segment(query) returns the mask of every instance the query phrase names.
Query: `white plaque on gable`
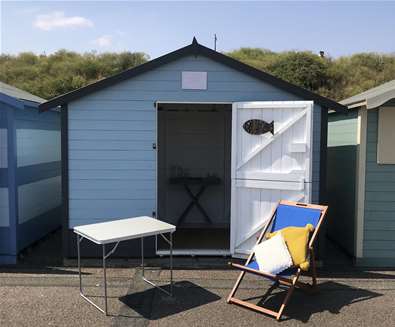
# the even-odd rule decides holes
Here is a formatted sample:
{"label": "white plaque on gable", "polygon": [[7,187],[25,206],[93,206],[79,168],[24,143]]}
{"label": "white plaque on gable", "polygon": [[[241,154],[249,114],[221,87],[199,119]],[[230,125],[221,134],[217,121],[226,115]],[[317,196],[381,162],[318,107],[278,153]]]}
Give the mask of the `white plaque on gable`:
{"label": "white plaque on gable", "polygon": [[187,71],[183,71],[182,74],[182,89],[207,90],[207,72],[199,72]]}

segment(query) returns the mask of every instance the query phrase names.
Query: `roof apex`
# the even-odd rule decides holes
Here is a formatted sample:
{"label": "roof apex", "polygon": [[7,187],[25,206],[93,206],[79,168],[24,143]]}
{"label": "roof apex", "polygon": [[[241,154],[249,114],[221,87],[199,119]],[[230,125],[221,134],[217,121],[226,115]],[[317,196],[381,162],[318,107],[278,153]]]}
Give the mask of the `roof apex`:
{"label": "roof apex", "polygon": [[198,43],[194,36],[192,43],[184,47],[147,62],[143,64],[90,84],[81,88],[56,97],[44,103],[39,106],[40,110],[44,111],[57,106],[62,105],[88,94],[112,85],[151,70],[187,55],[201,55],[223,64],[231,68],[273,85],[297,96],[303,99],[316,101],[322,107],[328,109],[332,109],[336,111],[347,112],[347,107],[313,92],[283,80],[263,71],[243,63],[237,60],[202,45]]}

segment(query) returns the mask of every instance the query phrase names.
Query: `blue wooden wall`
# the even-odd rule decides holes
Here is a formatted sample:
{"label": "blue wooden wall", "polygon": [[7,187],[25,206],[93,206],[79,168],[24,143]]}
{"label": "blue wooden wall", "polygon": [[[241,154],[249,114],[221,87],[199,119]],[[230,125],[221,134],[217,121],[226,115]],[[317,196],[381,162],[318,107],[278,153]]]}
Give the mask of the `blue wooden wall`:
{"label": "blue wooden wall", "polygon": [[358,264],[362,265],[379,266],[395,266],[395,165],[386,164],[382,165],[377,164],[377,140],[378,118],[378,109],[368,110],[367,142],[366,165],[364,226],[363,259],[359,260]]}
{"label": "blue wooden wall", "polygon": [[58,112],[50,112],[39,115],[37,107],[31,107],[18,100],[14,101],[19,104],[15,107],[0,102],[0,213],[2,213],[0,220],[0,263],[15,263],[19,251],[51,231],[60,226],[61,185],[60,170],[60,116]]}
{"label": "blue wooden wall", "polygon": [[355,110],[346,114],[334,113],[329,114],[328,121],[328,140],[327,163],[327,188],[329,209],[328,216],[327,232],[331,239],[337,242],[350,255],[355,256],[355,200],[356,166],[358,139],[357,135],[358,129],[358,112]]}
{"label": "blue wooden wall", "polygon": [[[150,215],[156,206],[156,154],[152,147],[152,143],[156,142],[156,114],[154,101],[193,102],[213,102],[311,100],[299,98],[275,87],[202,56],[188,56],[128,80],[83,97],[68,104],[69,114],[69,227],[116,218],[139,215]],[[313,172],[312,197],[315,203],[319,200],[319,187],[321,108],[315,105],[314,116]],[[181,89],[181,71],[204,71],[208,73],[208,90],[189,90]]]}
{"label": "blue wooden wall", "polygon": [[1,146],[0,153],[1,157],[0,176],[0,209],[2,215],[0,219],[0,264],[15,263],[17,250],[16,249],[16,222],[13,218],[15,213],[15,203],[14,199],[15,189],[15,170],[13,165],[11,164],[14,152],[14,132],[13,107],[5,103],[0,102],[0,117],[1,141],[0,139]]}
{"label": "blue wooden wall", "polygon": [[25,107],[25,109],[15,109],[16,144],[16,172],[18,219],[18,229],[17,248],[20,250],[41,237],[60,226],[61,185],[60,124],[60,116],[58,112],[51,111],[40,114],[36,108]]}

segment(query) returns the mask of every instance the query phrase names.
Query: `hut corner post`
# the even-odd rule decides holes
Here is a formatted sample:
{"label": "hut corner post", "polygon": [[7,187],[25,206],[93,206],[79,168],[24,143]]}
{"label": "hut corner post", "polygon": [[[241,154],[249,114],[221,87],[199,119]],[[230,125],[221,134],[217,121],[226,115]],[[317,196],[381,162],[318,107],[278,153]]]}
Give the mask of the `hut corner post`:
{"label": "hut corner post", "polygon": [[61,105],[61,157],[62,191],[62,208],[61,212],[62,216],[62,248],[63,258],[67,258],[69,255],[69,215],[69,196],[68,161],[68,151],[69,153],[68,144],[68,108],[67,104]]}
{"label": "hut corner post", "polygon": [[[327,194],[327,152],[328,130],[328,109],[322,106],[321,115],[321,124],[320,145],[321,143],[320,152],[320,168],[319,175],[320,179],[319,184],[319,204],[323,205],[327,205],[328,201]],[[322,266],[324,265],[324,261],[326,249],[326,224],[323,224],[321,232],[318,239],[318,258],[316,258],[318,265]]]}

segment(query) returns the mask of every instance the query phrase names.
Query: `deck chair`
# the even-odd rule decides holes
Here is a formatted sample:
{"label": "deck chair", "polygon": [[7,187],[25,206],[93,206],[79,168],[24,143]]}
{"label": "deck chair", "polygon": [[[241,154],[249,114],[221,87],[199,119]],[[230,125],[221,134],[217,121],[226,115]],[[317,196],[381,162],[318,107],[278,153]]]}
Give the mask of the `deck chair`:
{"label": "deck chair", "polygon": [[[308,291],[314,291],[317,285],[317,280],[316,269],[313,245],[326,214],[327,206],[307,204],[281,200],[272,213],[268,223],[257,239],[257,244],[264,240],[266,233],[273,232],[289,226],[303,227],[307,224],[312,224],[314,227],[314,231],[310,237],[308,245],[308,249],[310,264],[310,269],[312,280],[311,284],[298,281],[303,271],[298,267],[292,267],[284,271],[277,275],[274,275],[260,271],[257,263],[254,259],[254,251],[250,254],[245,264],[230,263],[231,266],[240,270],[242,270],[232,290],[227,299],[227,302],[239,305],[274,317],[278,320],[280,320],[284,310],[295,288],[299,288]],[[268,294],[277,287],[281,285],[288,287],[288,290],[282,303],[278,311],[274,311],[264,307],[253,304],[235,297],[238,288],[243,278],[247,272],[266,278],[274,282],[266,294]]]}

